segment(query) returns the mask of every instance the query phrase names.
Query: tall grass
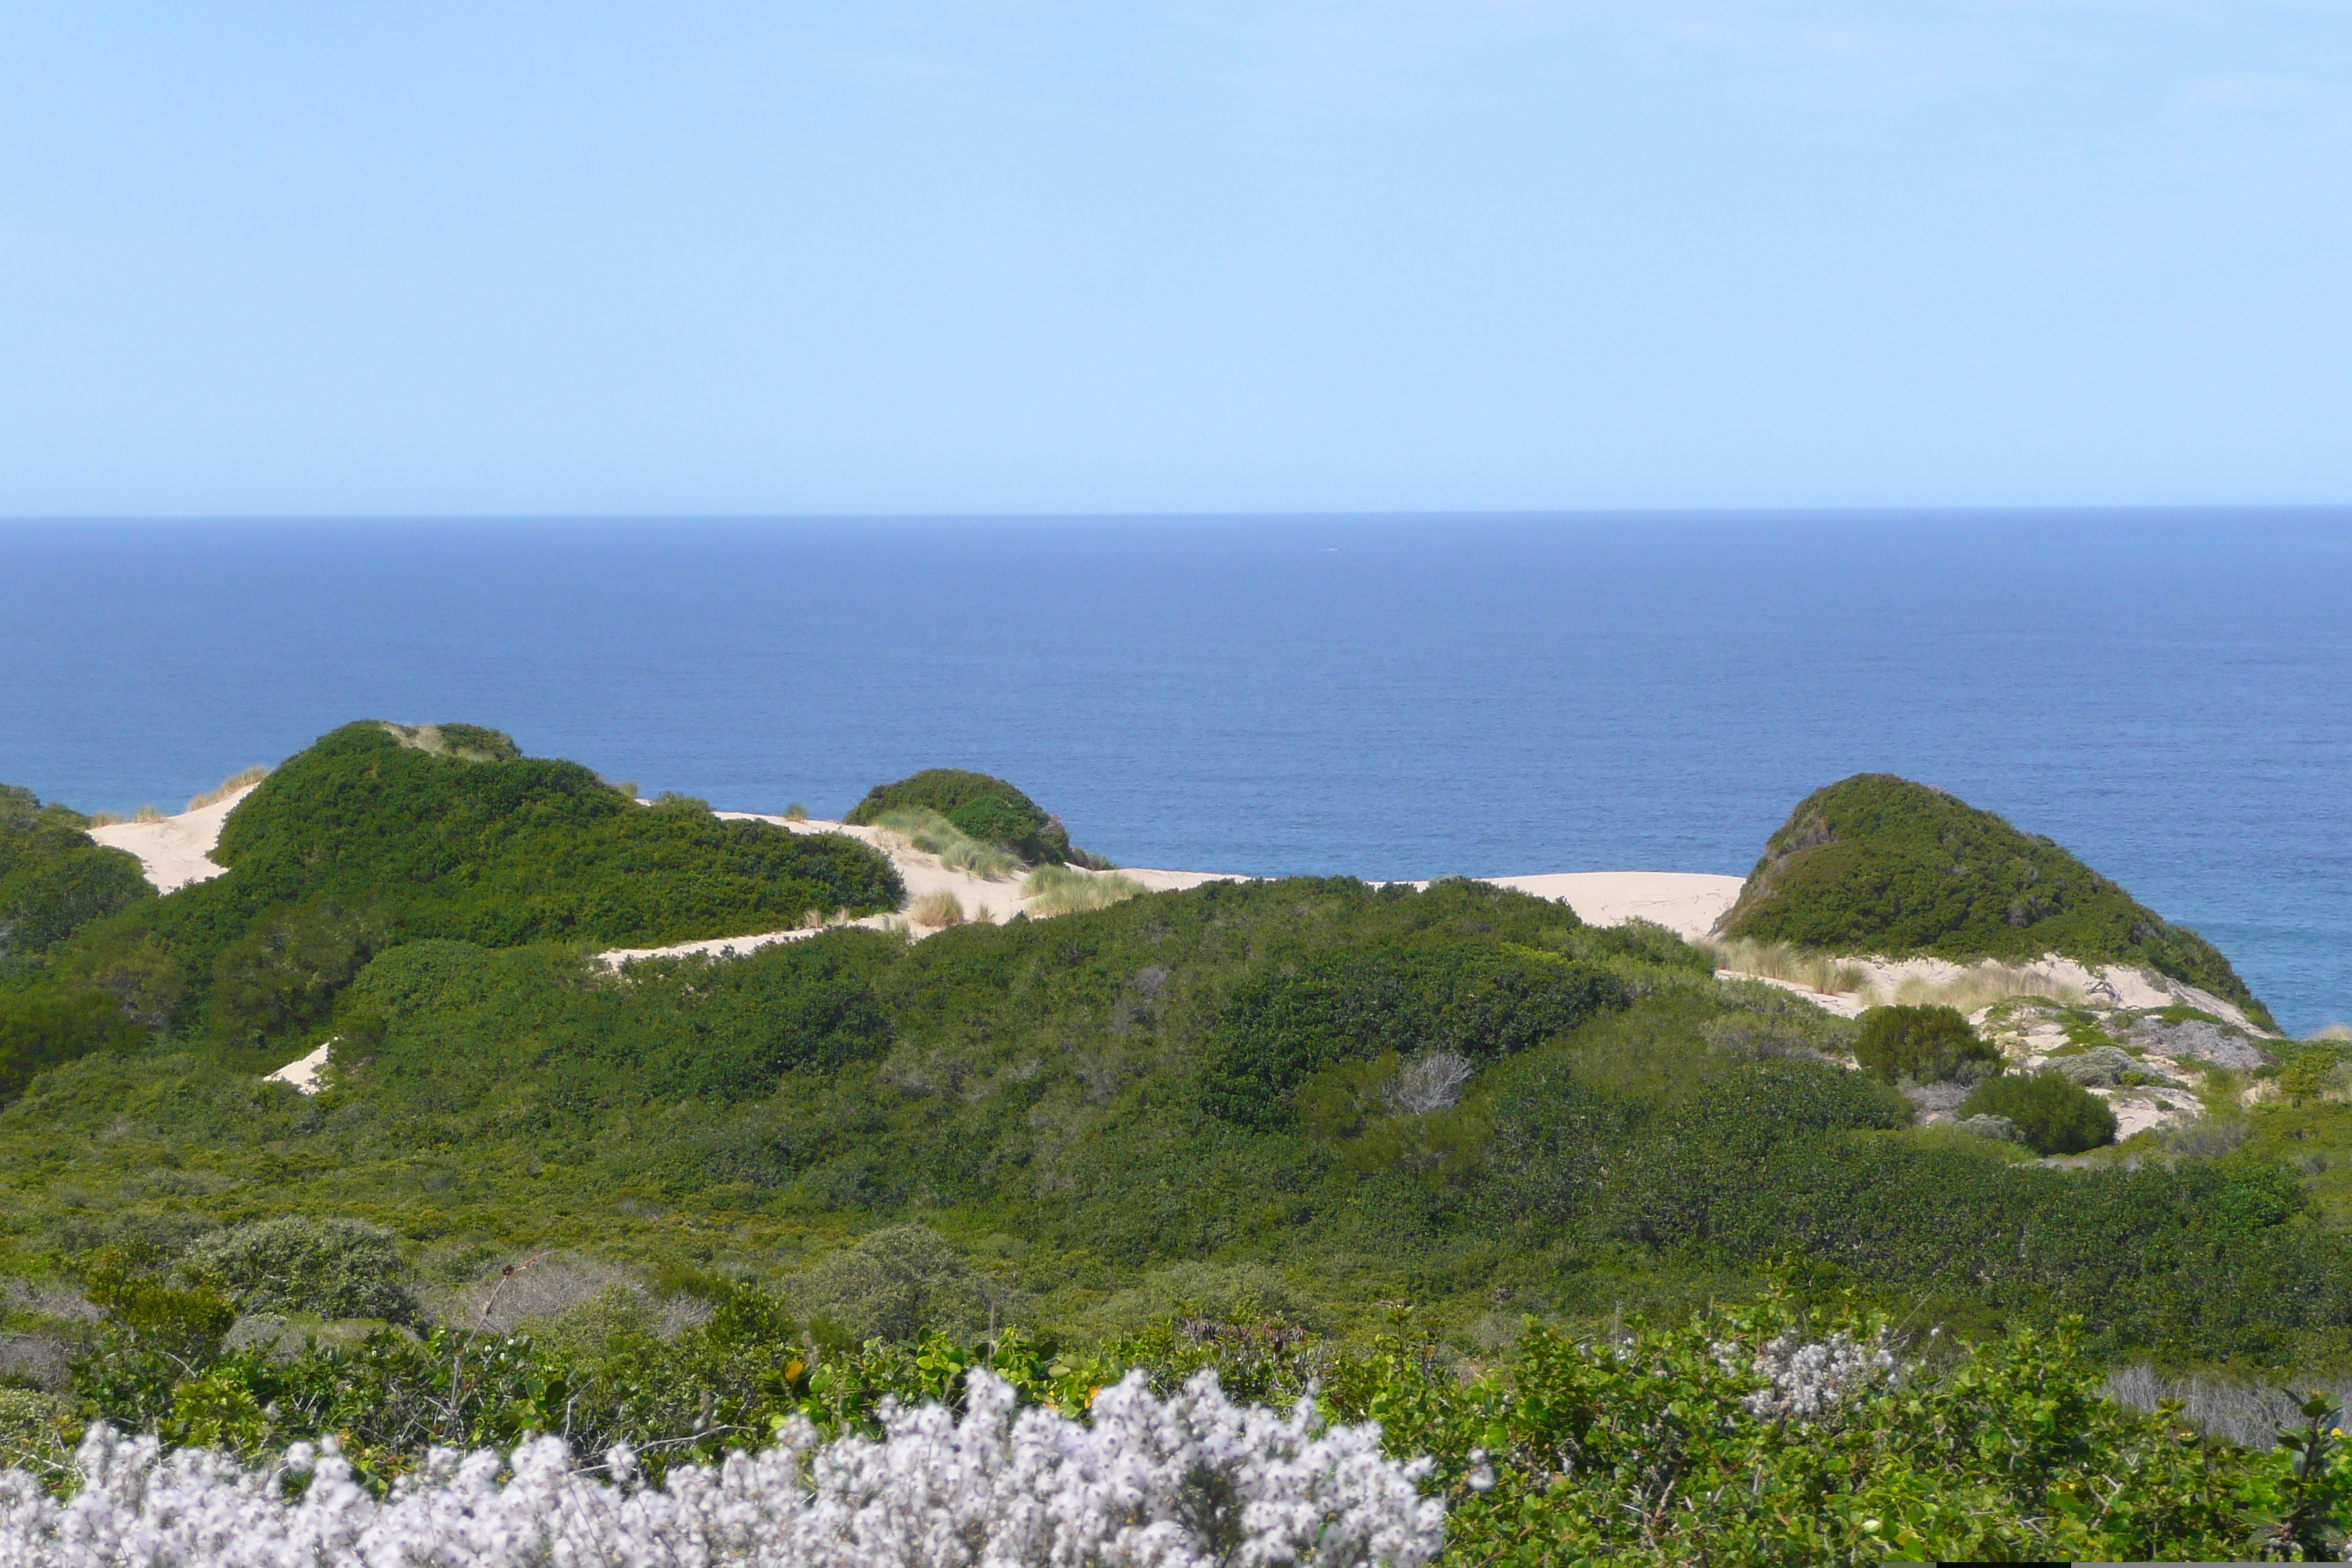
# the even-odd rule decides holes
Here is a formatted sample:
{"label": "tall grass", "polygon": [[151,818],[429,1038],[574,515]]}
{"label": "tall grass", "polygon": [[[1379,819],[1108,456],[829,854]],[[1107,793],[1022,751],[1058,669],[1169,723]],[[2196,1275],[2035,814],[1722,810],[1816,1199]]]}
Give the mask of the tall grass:
{"label": "tall grass", "polygon": [[226,778],[217,787],[191,797],[184,809],[194,811],[216,803],[233,794],[257,784],[267,777],[270,770],[264,766],[253,766],[241,771]]}
{"label": "tall grass", "polygon": [[1045,917],[1106,908],[1135,897],[1147,889],[1128,877],[1104,873],[1092,874],[1047,864],[1032,872],[1023,888],[1032,915]]}
{"label": "tall grass", "polygon": [[1712,953],[1716,968],[1801,984],[1822,994],[1852,994],[1864,989],[1869,975],[1865,968],[1825,954],[1807,952],[1784,942],[1766,942],[1737,938],[1727,942],[1699,944]]}
{"label": "tall grass", "polygon": [[2152,1413],[2166,1402],[2179,1402],[2182,1415],[2210,1436],[2253,1449],[2265,1450],[2274,1447],[2278,1430],[2301,1424],[2297,1407],[2303,1395],[2322,1389],[2341,1402],[2352,1397],[2352,1382],[2340,1373],[2293,1381],[2294,1393],[2281,1387],[2221,1380],[2199,1375],[2171,1378],[2143,1363],[2121,1368],[2109,1376],[2100,1391],[2104,1396],[2121,1405]]}
{"label": "tall grass", "polygon": [[927,808],[907,807],[887,811],[877,819],[876,826],[908,841],[917,849],[937,856],[942,865],[984,879],[997,880],[1019,874],[1023,863],[1009,852],[970,837],[940,814]]}
{"label": "tall grass", "polygon": [[1967,1014],[2005,998],[2036,996],[2078,1005],[2082,994],[2037,968],[1982,961],[1943,984],[1917,974],[1900,976],[1888,988],[1867,963],[1798,948],[1789,943],[1735,939],[1700,945],[1711,953],[1717,969],[1801,984],[1822,994],[1849,994],[1870,1005],[1886,1002],[1906,1005],[1944,1005]]}

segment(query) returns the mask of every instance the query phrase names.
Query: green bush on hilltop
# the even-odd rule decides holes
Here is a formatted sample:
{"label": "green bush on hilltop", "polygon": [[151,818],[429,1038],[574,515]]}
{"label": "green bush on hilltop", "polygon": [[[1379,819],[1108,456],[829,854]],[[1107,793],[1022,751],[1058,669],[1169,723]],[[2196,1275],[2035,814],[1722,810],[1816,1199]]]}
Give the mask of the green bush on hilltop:
{"label": "green bush on hilltop", "polygon": [[1994,1115],[2007,1118],[2015,1125],[2020,1140],[2041,1154],[2075,1154],[2113,1142],[2118,1129],[2116,1119],[2105,1102],[2061,1072],[2047,1069],[2031,1076],[2012,1075],[1990,1079],[1979,1084],[1959,1108],[1958,1116]]}
{"label": "green bush on hilltop", "polygon": [[2051,840],[2024,834],[1991,812],[1975,809],[1940,790],[1888,774],[1860,774],[1816,791],[1799,803],[1787,824],[1774,835],[1718,930],[1725,937],[1895,958],[1923,953],[1961,963],[1984,958],[2026,962],[2053,952],[2089,964],[2136,963],[2234,1002],[2266,1027],[2271,1016],[2221,953],[2191,931],[2173,926]]}
{"label": "green bush on hilltop", "polygon": [[1893,1005],[1870,1008],[1862,1015],[1852,1049],[1862,1070],[1887,1085],[1906,1079],[1919,1083],[1970,1081],[1997,1070],[2002,1057],[1997,1047],[1980,1038],[1961,1014],[1952,1007]]}
{"label": "green bush on hilltop", "polygon": [[939,768],[923,770],[894,783],[874,786],[843,819],[850,826],[874,825],[894,811],[919,809],[937,813],[971,840],[1005,848],[1030,865],[1075,863],[1086,866],[1102,866],[1098,859],[1073,847],[1062,825],[1014,785],[990,775],[967,770]]}

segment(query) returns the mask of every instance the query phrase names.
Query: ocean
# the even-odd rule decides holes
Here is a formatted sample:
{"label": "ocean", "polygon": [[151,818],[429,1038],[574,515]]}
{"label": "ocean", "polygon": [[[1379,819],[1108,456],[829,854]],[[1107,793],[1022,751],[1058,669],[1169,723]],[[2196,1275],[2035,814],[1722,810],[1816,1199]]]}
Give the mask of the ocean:
{"label": "ocean", "polygon": [[163,806],[356,718],[483,723],[617,780],[706,797],[720,807],[838,816],[871,784],[930,764],[973,767],[1011,778],[1065,820],[1077,844],[1133,866],[1390,878],[1624,868],[1743,873],[1802,794],[1858,771],[1889,771],[1934,784],[2068,847],[2158,910],[2214,940],[2293,1033],[2352,1015],[2352,510],[984,520],[0,522],[0,778],[85,810]]}

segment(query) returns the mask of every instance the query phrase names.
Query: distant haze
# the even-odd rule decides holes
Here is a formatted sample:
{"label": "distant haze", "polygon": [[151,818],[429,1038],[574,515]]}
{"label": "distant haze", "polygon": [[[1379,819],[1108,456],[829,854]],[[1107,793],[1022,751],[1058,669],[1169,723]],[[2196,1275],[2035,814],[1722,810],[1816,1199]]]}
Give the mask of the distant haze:
{"label": "distant haze", "polygon": [[2335,501],[2352,499],[2352,21],[2340,3],[2164,4],[1383,0],[1074,6],[1000,0],[830,6],[128,5],[14,6],[0,62],[0,515],[1180,511]]}

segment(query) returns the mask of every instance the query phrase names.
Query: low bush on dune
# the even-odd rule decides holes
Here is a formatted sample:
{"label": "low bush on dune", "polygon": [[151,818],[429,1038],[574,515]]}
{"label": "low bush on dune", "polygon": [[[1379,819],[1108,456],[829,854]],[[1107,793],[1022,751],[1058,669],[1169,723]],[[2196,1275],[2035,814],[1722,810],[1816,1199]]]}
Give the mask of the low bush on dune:
{"label": "low bush on dune", "polygon": [[2011,1075],[1990,1079],[1978,1085],[1956,1113],[1962,1119],[1981,1115],[2005,1117],[2014,1125],[2019,1140],[2042,1155],[2079,1153],[2114,1142],[2119,1126],[2107,1104],[2060,1071],[2047,1069],[2031,1076]]}
{"label": "low bush on dune", "polygon": [[41,1072],[105,1049],[128,1049],[146,1042],[146,1032],[126,1016],[115,996],[96,988],[49,984],[0,990],[0,1104],[17,1097]]}
{"label": "low bush on dune", "polygon": [[1074,863],[1095,866],[1099,860],[1074,848],[1062,825],[1015,786],[1001,779],[968,770],[929,768],[891,784],[874,786],[843,819],[852,826],[882,824],[888,814],[912,810],[937,813],[964,836],[982,844],[999,847],[1029,865]]}
{"label": "low bush on dune", "polygon": [[1863,1012],[1852,1047],[1859,1068],[1883,1083],[1974,1081],[1997,1071],[2002,1056],[1997,1047],[1980,1038],[1961,1014],[1952,1007],[1893,1005],[1872,1008]]}
{"label": "low bush on dune", "polygon": [[2233,1002],[2267,1027],[2271,1018],[2222,954],[2193,931],[2172,925],[2053,841],[2022,833],[1991,812],[1976,809],[1938,789],[1886,774],[1860,774],[1816,791],[1799,803],[1786,825],[1775,834],[1718,930],[1723,936],[1824,952],[1899,958],[1921,953],[1962,963],[1985,958],[2029,962],[2052,952],[2088,964],[2131,963],[2187,982]]}

